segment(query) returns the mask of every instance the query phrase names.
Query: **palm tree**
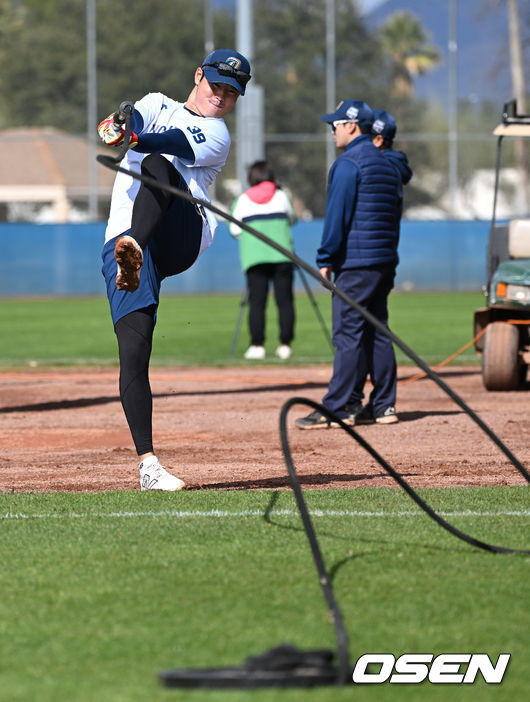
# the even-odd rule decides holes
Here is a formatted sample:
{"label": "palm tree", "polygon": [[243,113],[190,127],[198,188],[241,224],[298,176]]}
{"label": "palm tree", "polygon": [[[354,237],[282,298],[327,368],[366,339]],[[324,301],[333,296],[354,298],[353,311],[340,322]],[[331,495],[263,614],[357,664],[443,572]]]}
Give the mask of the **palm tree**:
{"label": "palm tree", "polygon": [[380,34],[383,50],[391,59],[394,65],[393,92],[394,97],[412,97],[414,93],[414,78],[431,70],[441,61],[440,51],[434,45],[428,44],[429,36],[419,20],[414,14],[404,11],[398,11],[389,16],[380,29]]}

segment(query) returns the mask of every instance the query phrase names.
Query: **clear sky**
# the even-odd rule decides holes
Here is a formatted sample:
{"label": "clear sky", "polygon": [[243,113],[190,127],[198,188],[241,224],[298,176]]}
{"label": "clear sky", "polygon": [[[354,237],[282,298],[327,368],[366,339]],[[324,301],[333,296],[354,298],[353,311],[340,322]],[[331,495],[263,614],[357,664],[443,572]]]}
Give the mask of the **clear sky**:
{"label": "clear sky", "polygon": [[356,3],[360,10],[361,14],[364,14],[371,11],[375,8],[384,3],[387,0],[355,0]]}

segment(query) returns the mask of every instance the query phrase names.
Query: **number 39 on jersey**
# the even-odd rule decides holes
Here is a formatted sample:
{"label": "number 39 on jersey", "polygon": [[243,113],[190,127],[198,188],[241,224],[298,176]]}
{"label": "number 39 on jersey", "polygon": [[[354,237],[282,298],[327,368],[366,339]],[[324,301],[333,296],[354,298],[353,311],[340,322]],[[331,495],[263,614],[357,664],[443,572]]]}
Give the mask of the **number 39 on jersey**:
{"label": "number 39 on jersey", "polygon": [[200,128],[195,126],[193,127],[188,125],[187,130],[192,134],[193,138],[196,143],[202,143],[206,141],[206,138],[204,134]]}

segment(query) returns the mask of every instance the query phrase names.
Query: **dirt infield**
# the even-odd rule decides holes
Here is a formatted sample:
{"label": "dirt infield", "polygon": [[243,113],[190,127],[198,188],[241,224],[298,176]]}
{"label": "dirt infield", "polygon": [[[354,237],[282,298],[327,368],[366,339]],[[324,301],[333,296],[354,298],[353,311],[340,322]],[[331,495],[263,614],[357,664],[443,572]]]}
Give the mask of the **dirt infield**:
{"label": "dirt infield", "polygon": [[[328,366],[277,365],[230,368],[180,368],[153,369],[151,376],[155,410],[154,417],[155,448],[162,462],[192,488],[244,489],[288,487],[288,480],[279,438],[279,412],[285,401],[294,396],[321,401],[332,369]],[[116,369],[32,370],[25,372],[0,372],[0,491],[93,491],[139,489],[136,456],[118,397],[118,373]],[[397,411],[401,421],[393,426],[359,426],[358,431],[412,486],[518,485],[527,482],[489,437],[430,379],[407,382],[416,369],[400,367]],[[311,411],[307,406],[295,406],[288,415],[289,435],[294,459],[304,487],[322,488],[396,485],[373,459],[341,429],[301,431],[294,427],[294,419]],[[478,367],[451,367],[440,372],[440,376],[469,405],[529,469],[530,382],[521,392],[485,392]]]}

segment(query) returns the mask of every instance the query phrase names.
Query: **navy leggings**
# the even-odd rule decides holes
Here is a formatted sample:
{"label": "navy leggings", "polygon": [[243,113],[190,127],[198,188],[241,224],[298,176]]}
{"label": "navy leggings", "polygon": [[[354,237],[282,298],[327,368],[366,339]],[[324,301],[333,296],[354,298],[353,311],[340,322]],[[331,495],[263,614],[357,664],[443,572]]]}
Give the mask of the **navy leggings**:
{"label": "navy leggings", "polygon": [[[197,258],[200,248],[202,233],[202,217],[190,202],[142,182],[133,207],[131,234],[144,250],[144,262],[140,279],[140,288],[134,293],[115,290],[115,260],[108,254],[107,259],[112,259],[105,269],[119,350],[120,370],[119,390],[122,405],[138,455],[153,452],[152,431],[152,395],[148,374],[160,287],[163,278],[181,273],[190,267]],[[161,155],[149,155],[142,161],[142,172],[160,182],[186,189],[186,184],[171,163]]]}
{"label": "navy leggings", "polygon": [[132,312],[118,320],[115,326],[115,332],[118,340],[120,367],[119,387],[121,403],[125,414],[138,455],[153,452],[152,431],[152,395],[148,375],[149,363],[152,346],[152,340],[155,323],[155,314],[156,306],[152,306]]}
{"label": "navy leggings", "polygon": [[[149,245],[150,253],[159,270],[161,278],[178,274],[188,269],[196,260],[200,249],[202,230],[202,218],[192,203],[143,182],[134,202],[130,234],[144,251]],[[178,172],[166,158],[160,155],[150,154],[142,162],[141,170],[143,174],[155,179],[159,182],[187,191],[187,185]]]}

